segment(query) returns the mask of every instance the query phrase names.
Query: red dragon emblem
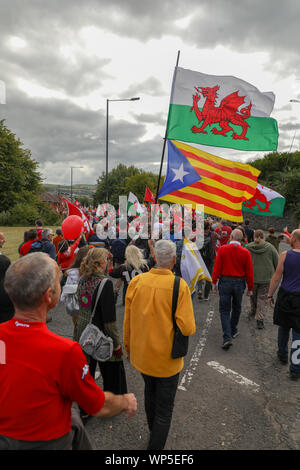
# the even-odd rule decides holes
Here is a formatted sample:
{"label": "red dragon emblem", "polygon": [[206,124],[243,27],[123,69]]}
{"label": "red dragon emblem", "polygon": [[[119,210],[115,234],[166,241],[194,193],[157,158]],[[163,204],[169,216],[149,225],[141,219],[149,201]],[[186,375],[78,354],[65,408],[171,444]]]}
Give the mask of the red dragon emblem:
{"label": "red dragon emblem", "polygon": [[[245,120],[249,118],[252,105],[251,103],[238,111],[238,108],[245,102],[244,100],[245,96],[238,96],[238,91],[232,93],[223,98],[219,106],[218,107],[214,104],[218,96],[217,93],[219,86],[212,87],[195,87],[196,92],[193,96],[193,105],[191,109],[191,113],[194,110],[200,124],[203,120],[203,122],[200,128],[193,126],[191,130],[194,133],[208,133],[204,129],[214,123],[219,123],[221,130],[214,127],[211,132],[216,135],[219,134],[227,138],[226,134],[230,131],[233,131],[232,138],[248,140],[246,135],[249,124]],[[239,136],[229,124],[230,123],[241,126],[242,128],[242,132]],[[198,103],[200,99],[200,93],[206,99],[202,111],[198,108]]]}
{"label": "red dragon emblem", "polygon": [[[269,209],[271,202],[267,200],[267,199],[263,193],[257,188],[256,187],[256,191],[253,197],[247,201],[243,203],[245,207],[246,207],[252,210],[253,209],[257,206],[259,212],[271,212]],[[260,202],[266,205],[263,209],[260,205],[259,202]]]}

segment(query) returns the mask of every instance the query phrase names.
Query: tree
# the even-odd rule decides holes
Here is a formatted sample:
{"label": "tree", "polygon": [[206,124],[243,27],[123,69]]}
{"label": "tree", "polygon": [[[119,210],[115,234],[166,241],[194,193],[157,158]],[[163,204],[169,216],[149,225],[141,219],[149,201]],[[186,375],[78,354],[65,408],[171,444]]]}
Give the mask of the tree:
{"label": "tree", "polygon": [[[126,178],[140,173],[142,171],[133,166],[128,167],[123,164],[119,164],[118,166],[109,172],[108,177],[109,199],[109,203],[114,206],[118,206],[119,202],[119,195],[126,195],[125,188],[126,182]],[[97,181],[97,188],[94,194],[94,205],[101,203],[106,202],[106,176],[104,171]]]}
{"label": "tree", "polygon": [[259,183],[276,191],[286,198],[286,203],[285,210],[293,214],[298,219],[300,219],[300,152],[299,151],[292,153],[283,153],[273,152],[265,155],[263,158],[254,160],[250,164],[261,171],[259,178]]}
{"label": "tree", "polygon": [[158,176],[150,172],[144,172],[126,178],[125,189],[125,194],[128,195],[130,191],[135,194],[141,203],[143,203],[145,194],[146,187],[147,185],[154,195],[155,197]]}
{"label": "tree", "polygon": [[32,159],[30,150],[24,149],[21,141],[7,128],[3,119],[0,123],[0,205],[1,223],[7,225],[16,225],[33,224],[35,219],[39,217],[44,217],[44,223],[51,222],[58,217],[51,208],[46,206],[40,200],[39,195],[42,191],[42,179],[38,169],[38,163]]}
{"label": "tree", "polygon": [[39,164],[32,159],[30,151],[22,148],[22,144],[20,140],[16,138],[14,134],[4,125],[3,119],[0,123],[0,208],[0,212],[4,211],[8,211],[17,203],[26,201],[30,203],[32,195],[37,195],[41,190],[41,177],[37,169]]}

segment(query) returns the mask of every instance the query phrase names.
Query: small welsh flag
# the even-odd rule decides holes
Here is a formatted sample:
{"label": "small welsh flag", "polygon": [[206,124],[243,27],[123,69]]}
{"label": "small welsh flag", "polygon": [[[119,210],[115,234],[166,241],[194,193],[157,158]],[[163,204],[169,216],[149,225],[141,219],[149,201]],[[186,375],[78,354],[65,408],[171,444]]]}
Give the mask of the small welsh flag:
{"label": "small welsh flag", "polygon": [[282,195],[275,191],[259,184],[257,184],[256,191],[254,195],[251,199],[244,202],[242,207],[243,211],[252,213],[257,215],[272,216],[283,217],[283,213],[285,205],[286,199]]}

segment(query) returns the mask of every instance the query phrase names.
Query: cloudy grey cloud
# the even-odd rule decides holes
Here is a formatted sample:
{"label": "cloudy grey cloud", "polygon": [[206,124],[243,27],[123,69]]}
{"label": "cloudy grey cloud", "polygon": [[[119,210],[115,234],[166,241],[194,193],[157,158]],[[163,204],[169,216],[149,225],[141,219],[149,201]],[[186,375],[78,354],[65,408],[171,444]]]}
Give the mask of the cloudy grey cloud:
{"label": "cloudy grey cloud", "polygon": [[[83,96],[100,90],[113,77],[107,72],[112,59],[107,52],[105,43],[96,44],[99,55],[85,49],[80,33],[83,27],[94,27],[99,30],[119,35],[119,51],[123,52],[122,38],[134,38],[144,43],[167,35],[171,38],[180,38],[186,44],[199,50],[220,45],[227,46],[238,52],[268,52],[270,60],[264,65],[280,77],[293,73],[300,78],[298,21],[300,12],[300,3],[296,0],[242,0],[238,2],[234,0],[190,0],[184,4],[179,0],[127,0],[63,0],[40,1],[34,0],[2,0],[0,7],[0,33],[1,49],[0,64],[1,78],[7,85],[6,123],[32,151],[33,156],[40,164],[42,169],[47,167],[51,181],[65,177],[57,171],[55,164],[69,166],[85,162],[86,166],[98,169],[85,176],[93,183],[96,178],[95,172],[104,171],[105,153],[105,110],[92,111],[76,105],[69,99]],[[110,167],[122,161],[158,171],[162,145],[162,136],[157,135],[145,143],[147,124],[165,126],[167,117],[162,112],[150,114],[144,107],[139,115],[137,110],[129,110],[135,122],[129,122],[110,115],[109,126],[109,143]],[[134,80],[125,90],[120,92],[120,98],[129,98],[135,96],[166,97],[169,93],[157,76],[151,75],[140,81]],[[62,94],[62,98],[30,98],[16,88],[19,79],[27,80],[37,85]],[[288,147],[293,132],[299,125],[292,121],[280,123],[280,150]],[[14,36],[26,41],[26,48],[12,49],[8,41]],[[74,45],[72,58],[66,59],[65,49]],[[291,111],[289,104],[282,107],[277,111]],[[130,56],[131,51],[123,51]]]}
{"label": "cloudy grey cloud", "polygon": [[163,89],[161,82],[155,77],[149,77],[144,81],[140,83],[132,84],[125,92],[121,93],[120,98],[133,97],[139,96],[139,94],[145,94],[151,96],[156,96],[160,97],[166,95],[167,91]]}
{"label": "cloudy grey cloud", "polygon": [[[103,111],[92,111],[83,109],[67,100],[29,98],[25,94],[8,89],[10,99],[5,109],[6,124],[12,131],[16,133],[26,148],[30,149],[33,157],[43,169],[48,161],[51,165],[59,164],[68,168],[73,165],[83,165],[90,170],[90,178],[88,182],[92,183],[96,181],[95,169],[99,175],[105,168],[106,132],[106,117]],[[159,150],[155,156],[155,150],[158,146],[155,139],[146,144],[139,143],[139,139],[143,137],[146,131],[144,123],[130,123],[124,120],[110,117],[109,124],[109,152],[110,168],[121,161],[128,165],[143,161],[149,164],[155,159],[159,159]],[[53,174],[49,176],[49,182],[63,182],[53,167]]]}

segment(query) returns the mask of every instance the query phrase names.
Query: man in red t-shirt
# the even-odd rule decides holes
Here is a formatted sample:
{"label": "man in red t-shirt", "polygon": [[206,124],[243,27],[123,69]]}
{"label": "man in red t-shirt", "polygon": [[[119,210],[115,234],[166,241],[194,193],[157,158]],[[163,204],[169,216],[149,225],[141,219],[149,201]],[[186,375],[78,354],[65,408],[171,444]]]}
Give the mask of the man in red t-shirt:
{"label": "man in red t-shirt", "polygon": [[222,219],[219,224],[215,231],[218,234],[219,238],[220,245],[222,246],[227,244],[230,238],[231,232],[232,234],[232,229],[227,224],[226,226],[226,221],[223,219]]}
{"label": "man in red t-shirt", "polygon": [[254,284],[254,276],[252,260],[250,252],[245,248],[240,245],[243,238],[242,230],[236,229],[231,232],[229,245],[224,245],[219,248],[214,267],[212,277],[213,292],[216,292],[216,285],[218,280],[219,300],[219,307],[223,332],[223,349],[228,349],[232,344],[232,339],[238,335],[238,330],[237,328],[241,312],[242,300],[245,288],[247,282],[249,294],[252,295]]}
{"label": "man in red t-shirt", "polygon": [[41,240],[43,229],[43,224],[41,220],[36,220],[35,223],[36,230],[37,232],[38,240]]}
{"label": "man in red t-shirt", "polygon": [[60,297],[60,278],[58,266],[46,253],[31,253],[19,259],[7,270],[4,285],[14,305],[16,315],[10,321],[0,324],[0,450],[7,449],[22,450],[27,449],[52,450],[86,450],[92,448],[89,439],[76,408],[71,405],[75,403],[88,414],[98,417],[109,417],[124,412],[128,417],[136,415],[136,400],[134,394],[116,395],[109,392],[103,392],[90,375],[86,358],[78,343],[50,332],[46,325],[46,316],[48,311],[55,307]]}

